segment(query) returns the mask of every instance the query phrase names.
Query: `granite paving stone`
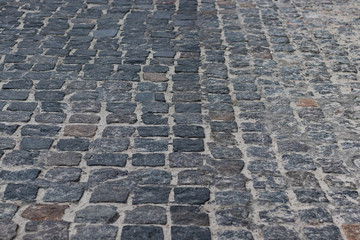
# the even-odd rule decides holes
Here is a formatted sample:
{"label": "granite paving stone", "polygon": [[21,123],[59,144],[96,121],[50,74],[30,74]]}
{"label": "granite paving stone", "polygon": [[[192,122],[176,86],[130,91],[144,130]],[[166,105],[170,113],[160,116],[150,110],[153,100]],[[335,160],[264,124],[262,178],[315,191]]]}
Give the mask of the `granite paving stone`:
{"label": "granite paving stone", "polygon": [[332,239],[358,240],[360,216],[359,200],[360,140],[360,4],[359,0],[96,0],[54,0],[38,1],[19,0],[0,2],[0,239],[58,239],[189,240],[193,239],[248,240]]}

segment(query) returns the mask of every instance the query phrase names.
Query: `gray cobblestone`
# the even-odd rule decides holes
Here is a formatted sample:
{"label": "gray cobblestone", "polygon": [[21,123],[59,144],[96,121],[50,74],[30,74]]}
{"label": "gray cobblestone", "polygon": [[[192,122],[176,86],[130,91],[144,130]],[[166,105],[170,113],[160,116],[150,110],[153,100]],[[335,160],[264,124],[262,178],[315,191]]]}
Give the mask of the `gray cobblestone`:
{"label": "gray cobblestone", "polygon": [[[360,220],[358,178],[359,162],[359,76],[360,72],[359,17],[359,0],[340,1],[276,0],[166,0],[162,1],[134,0],[27,1],[20,0],[0,2],[0,199],[0,239],[294,239],[356,239]],[[55,217],[45,212],[60,203],[66,210]]]}

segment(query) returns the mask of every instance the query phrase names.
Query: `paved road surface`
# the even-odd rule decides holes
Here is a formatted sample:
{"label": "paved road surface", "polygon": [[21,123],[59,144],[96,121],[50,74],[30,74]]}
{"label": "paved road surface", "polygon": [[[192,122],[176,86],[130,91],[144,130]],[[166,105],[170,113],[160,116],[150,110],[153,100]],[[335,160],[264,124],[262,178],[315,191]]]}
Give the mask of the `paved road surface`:
{"label": "paved road surface", "polygon": [[360,177],[360,0],[232,0],[226,1],[204,0],[40,0],[0,0],[0,199],[0,239],[116,239],[121,240],[261,239],[360,240],[360,227],[359,183]]}

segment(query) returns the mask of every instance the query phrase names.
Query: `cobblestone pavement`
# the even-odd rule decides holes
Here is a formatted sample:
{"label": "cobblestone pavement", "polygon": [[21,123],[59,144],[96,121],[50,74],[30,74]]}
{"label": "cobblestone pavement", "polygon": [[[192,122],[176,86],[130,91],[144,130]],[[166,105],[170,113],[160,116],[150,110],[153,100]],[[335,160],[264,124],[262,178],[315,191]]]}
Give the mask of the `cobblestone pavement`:
{"label": "cobblestone pavement", "polygon": [[0,239],[116,239],[121,240],[261,239],[360,240],[359,182],[360,178],[360,43],[360,0],[232,0],[226,1],[204,0],[18,0],[0,0],[0,153]]}

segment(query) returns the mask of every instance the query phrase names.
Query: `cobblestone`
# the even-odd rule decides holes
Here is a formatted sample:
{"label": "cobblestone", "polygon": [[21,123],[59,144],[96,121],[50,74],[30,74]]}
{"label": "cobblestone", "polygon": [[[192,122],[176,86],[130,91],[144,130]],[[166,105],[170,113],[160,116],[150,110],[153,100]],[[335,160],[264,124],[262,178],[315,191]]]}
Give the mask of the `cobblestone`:
{"label": "cobblestone", "polygon": [[360,215],[359,202],[360,135],[359,112],[360,28],[359,1],[267,0],[127,0],[33,1],[18,0],[0,2],[0,239],[221,239],[340,239],[349,240],[358,239]]}

